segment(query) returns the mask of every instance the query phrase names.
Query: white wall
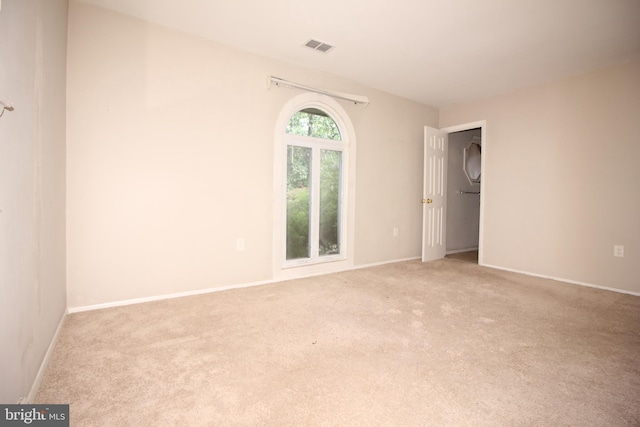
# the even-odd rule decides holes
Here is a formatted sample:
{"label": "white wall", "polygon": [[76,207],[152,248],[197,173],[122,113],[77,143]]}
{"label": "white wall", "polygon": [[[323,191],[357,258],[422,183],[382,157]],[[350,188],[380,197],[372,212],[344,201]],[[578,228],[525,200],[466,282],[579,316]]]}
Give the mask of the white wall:
{"label": "white wall", "polygon": [[[638,164],[640,157],[640,59],[627,64],[523,90],[486,100],[444,108],[440,112],[440,126],[444,127],[486,119],[484,185],[484,233],[483,258],[486,264],[542,275],[633,292],[640,293],[640,178]],[[613,257],[613,245],[625,245],[625,258]]]}
{"label": "white wall", "polygon": [[481,128],[466,131],[451,133],[448,136],[447,199],[447,215],[446,238],[447,252],[454,252],[469,249],[477,249],[479,241],[480,196],[469,194],[460,194],[459,191],[480,192],[480,184],[471,184],[463,170],[464,158],[464,150],[469,144],[473,136],[481,137]]}
{"label": "white wall", "polygon": [[[310,85],[369,96],[371,103],[366,107],[343,103],[357,133],[355,264],[360,265],[419,256],[421,232],[422,127],[437,124],[438,110],[314,71],[255,56],[209,41],[72,0],[70,9],[68,89],[68,302],[70,308],[268,280],[273,278],[273,135],[279,111],[299,90],[280,88],[265,89],[268,74]],[[245,251],[235,251],[237,238],[245,239]],[[399,227],[399,237],[393,238],[393,227]]]}
{"label": "white wall", "polygon": [[4,0],[0,17],[0,99],[12,102],[16,110],[4,114],[0,121],[0,343],[0,403],[15,403],[28,396],[49,345],[66,310],[65,275],[65,88],[67,18],[67,0]]}

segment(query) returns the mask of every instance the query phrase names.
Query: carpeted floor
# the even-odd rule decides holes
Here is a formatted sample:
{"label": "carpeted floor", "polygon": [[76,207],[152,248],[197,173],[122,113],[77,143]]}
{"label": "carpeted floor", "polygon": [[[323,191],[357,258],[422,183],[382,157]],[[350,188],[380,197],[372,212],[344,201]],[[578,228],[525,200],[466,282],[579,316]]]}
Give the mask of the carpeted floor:
{"label": "carpeted floor", "polygon": [[455,259],[462,261],[478,263],[478,251],[476,250],[471,250],[473,251],[460,252],[449,254],[446,255],[446,258]]}
{"label": "carpeted floor", "polygon": [[411,261],[288,282],[70,315],[64,326],[37,397],[39,403],[70,403],[71,426],[571,426],[640,426],[640,297],[587,288],[485,268],[474,264],[446,259],[428,263]]}

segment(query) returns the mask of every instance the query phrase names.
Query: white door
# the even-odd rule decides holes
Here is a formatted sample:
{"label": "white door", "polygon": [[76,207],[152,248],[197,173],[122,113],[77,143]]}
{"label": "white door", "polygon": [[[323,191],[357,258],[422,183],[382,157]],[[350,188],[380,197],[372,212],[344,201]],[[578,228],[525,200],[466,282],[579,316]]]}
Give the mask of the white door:
{"label": "white door", "polygon": [[446,188],[448,141],[448,133],[437,129],[424,126],[424,161],[423,206],[423,221],[422,262],[443,258],[446,253]]}

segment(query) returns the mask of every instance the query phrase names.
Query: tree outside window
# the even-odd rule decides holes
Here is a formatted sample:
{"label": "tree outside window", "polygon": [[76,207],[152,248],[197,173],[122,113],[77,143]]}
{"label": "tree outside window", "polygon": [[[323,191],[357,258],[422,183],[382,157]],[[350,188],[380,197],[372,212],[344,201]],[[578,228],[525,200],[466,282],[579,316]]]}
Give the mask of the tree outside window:
{"label": "tree outside window", "polygon": [[297,111],[289,121],[286,132],[291,137],[287,139],[286,255],[287,260],[305,259],[340,254],[340,231],[343,205],[342,201],[342,178],[344,145],[336,122],[324,111],[313,108]]}

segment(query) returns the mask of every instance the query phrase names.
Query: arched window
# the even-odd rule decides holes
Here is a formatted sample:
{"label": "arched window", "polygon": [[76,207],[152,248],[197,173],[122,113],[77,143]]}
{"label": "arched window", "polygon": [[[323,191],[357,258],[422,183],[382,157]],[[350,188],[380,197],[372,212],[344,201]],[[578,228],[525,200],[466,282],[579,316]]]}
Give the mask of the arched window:
{"label": "arched window", "polygon": [[287,176],[286,203],[286,261],[295,260],[314,261],[321,257],[341,255],[341,232],[342,214],[344,202],[341,197],[343,182],[343,157],[344,147],[338,126],[328,113],[318,108],[305,108],[295,113],[288,122],[285,140],[287,156],[286,163]]}
{"label": "arched window", "polygon": [[353,266],[353,247],[347,243],[353,239],[353,217],[355,170],[355,134],[345,110],[334,100],[324,95],[305,93],[295,97],[287,103],[281,112],[276,126],[275,141],[275,178],[276,204],[274,208],[274,274],[276,278],[296,277],[309,274],[342,270]]}
{"label": "arched window", "polygon": [[341,140],[340,131],[335,121],[325,112],[317,108],[306,108],[295,113],[288,122],[286,133],[301,136],[307,136],[325,139],[336,140]]}

